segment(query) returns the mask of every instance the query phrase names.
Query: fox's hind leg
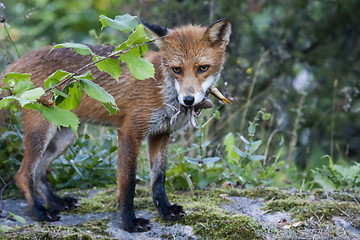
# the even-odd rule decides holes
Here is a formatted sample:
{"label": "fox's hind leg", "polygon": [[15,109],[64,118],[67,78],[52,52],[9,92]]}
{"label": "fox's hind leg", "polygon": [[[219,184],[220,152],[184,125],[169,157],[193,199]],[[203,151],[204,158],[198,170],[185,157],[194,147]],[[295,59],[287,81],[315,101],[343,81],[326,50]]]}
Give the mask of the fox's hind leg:
{"label": "fox's hind leg", "polygon": [[47,145],[45,150],[37,164],[35,164],[33,171],[33,175],[34,185],[38,194],[44,199],[47,205],[59,211],[70,210],[77,206],[78,204],[76,199],[69,197],[62,198],[57,195],[52,189],[47,179],[46,173],[49,167],[50,163],[65,151],[71,143],[75,140],[76,136],[70,128],[62,128],[60,129],[56,128],[56,131]]}
{"label": "fox's hind leg", "polygon": [[[73,141],[75,137],[70,135],[63,140],[66,142],[59,147],[55,146],[56,142],[52,139],[58,139],[59,135],[57,127],[44,119],[39,112],[24,110],[23,113],[25,140],[24,138],[25,146],[24,157],[21,165],[15,177],[16,183],[21,192],[23,193],[28,203],[31,212],[35,219],[39,221],[56,221],[59,219],[58,212],[63,209],[57,205],[60,205],[53,202],[59,202],[60,197],[57,196],[51,189],[46,180],[46,171],[51,161],[63,152],[69,144]],[[51,206],[55,206],[47,209],[44,207],[42,199]]]}

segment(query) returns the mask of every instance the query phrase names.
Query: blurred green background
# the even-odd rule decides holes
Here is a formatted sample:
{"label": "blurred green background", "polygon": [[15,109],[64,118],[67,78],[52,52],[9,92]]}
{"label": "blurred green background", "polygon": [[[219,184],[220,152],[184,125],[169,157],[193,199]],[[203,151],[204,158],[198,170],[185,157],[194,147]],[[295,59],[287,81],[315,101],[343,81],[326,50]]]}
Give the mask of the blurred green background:
{"label": "blurred green background", "polygon": [[[207,25],[221,18],[229,18],[232,24],[231,41],[228,48],[227,61],[218,87],[234,104],[223,106],[216,103],[221,114],[220,120],[213,120],[205,135],[206,140],[211,142],[206,148],[205,156],[225,156],[224,137],[231,131],[236,138],[247,133],[248,121],[252,121],[257,112],[263,107],[272,117],[267,121],[260,121],[256,133],[256,139],[262,140],[262,145],[258,151],[266,155],[266,163],[272,163],[277,157],[284,162],[286,169],[294,168],[300,180],[308,177],[312,169],[328,164],[328,159],[321,157],[325,155],[331,155],[335,162],[346,166],[360,160],[360,1],[306,0],[283,1],[277,0],[211,0],[207,1],[189,0],[86,0],[79,1],[65,0],[2,0],[0,6],[0,15],[6,18],[7,29],[21,56],[28,51],[50,44],[65,42],[76,42],[94,44],[118,44],[125,40],[124,36],[110,29],[100,30],[99,14],[103,14],[111,18],[126,13],[136,15],[150,23],[171,27],[189,23]],[[0,145],[0,165],[4,170],[12,160],[12,168],[16,169],[21,158],[20,145],[14,148],[15,138],[21,141],[21,130],[13,129],[11,144],[7,142]],[[17,58],[17,54],[2,25],[0,25],[0,70],[3,71],[7,64]],[[175,142],[184,149],[191,148],[193,143],[198,141],[199,135],[194,129],[174,136]],[[187,155],[196,157],[197,153],[188,151]],[[282,182],[286,184],[290,177],[284,176]],[[211,116],[211,112],[205,114],[205,118]]]}

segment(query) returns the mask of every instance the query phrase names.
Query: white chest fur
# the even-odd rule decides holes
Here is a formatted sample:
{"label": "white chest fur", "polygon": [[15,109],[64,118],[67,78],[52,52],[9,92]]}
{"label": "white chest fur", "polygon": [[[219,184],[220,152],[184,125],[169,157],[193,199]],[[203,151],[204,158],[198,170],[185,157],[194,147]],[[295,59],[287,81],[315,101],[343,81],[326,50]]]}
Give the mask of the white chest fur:
{"label": "white chest fur", "polygon": [[164,106],[156,110],[152,115],[150,121],[150,127],[148,133],[152,135],[164,132],[172,132],[180,129],[187,125],[189,121],[189,112],[180,107],[180,103],[176,100],[177,98],[177,92],[175,88],[175,84],[173,80],[169,75],[165,80],[163,88],[161,90],[164,97]]}

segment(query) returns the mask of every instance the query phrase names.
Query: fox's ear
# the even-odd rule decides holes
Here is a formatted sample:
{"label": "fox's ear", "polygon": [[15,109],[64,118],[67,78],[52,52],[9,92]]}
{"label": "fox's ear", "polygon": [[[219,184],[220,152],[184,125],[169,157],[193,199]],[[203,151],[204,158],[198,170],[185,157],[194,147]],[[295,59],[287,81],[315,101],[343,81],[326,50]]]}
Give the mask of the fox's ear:
{"label": "fox's ear", "polygon": [[211,43],[215,45],[226,46],[228,43],[230,39],[231,29],[231,25],[229,20],[227,19],[220,19],[214,23],[210,26],[209,26],[204,35],[203,38],[204,39],[211,42]]}
{"label": "fox's ear", "polygon": [[166,28],[162,26],[151,24],[146,22],[142,20],[141,19],[141,23],[151,32],[154,37],[163,37],[168,34],[169,30]]}
{"label": "fox's ear", "polygon": [[[161,26],[148,23],[142,20],[141,19],[141,23],[150,31],[154,38],[161,38],[167,35],[171,30],[166,28],[166,27]],[[161,49],[163,45],[165,40],[163,39],[157,39],[159,40],[155,41],[156,45]]]}

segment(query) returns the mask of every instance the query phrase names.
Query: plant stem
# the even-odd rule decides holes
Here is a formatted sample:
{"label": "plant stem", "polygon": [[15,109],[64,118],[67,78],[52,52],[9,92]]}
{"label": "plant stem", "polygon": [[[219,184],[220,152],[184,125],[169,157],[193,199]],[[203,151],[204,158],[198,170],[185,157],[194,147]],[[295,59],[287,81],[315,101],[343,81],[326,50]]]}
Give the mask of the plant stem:
{"label": "plant stem", "polygon": [[296,148],[296,144],[298,136],[297,132],[299,127],[302,114],[302,111],[303,105],[306,95],[304,92],[301,96],[298,106],[296,110],[296,116],[294,124],[294,127],[291,135],[292,135],[289,147],[288,161],[291,161],[293,157],[293,154]]}
{"label": "plant stem", "polygon": [[335,118],[335,112],[336,96],[336,92],[338,80],[336,78],[334,81],[333,90],[332,107],[331,125],[331,129],[330,148],[330,156],[333,157],[334,151],[334,136]]}
{"label": "plant stem", "polygon": [[269,51],[265,51],[261,56],[260,59],[257,64],[256,67],[255,73],[250,87],[249,90],[245,106],[244,114],[243,115],[240,126],[240,132],[244,131],[243,130],[243,129],[247,115],[247,114],[251,99],[255,84],[262,65],[269,53]]}

